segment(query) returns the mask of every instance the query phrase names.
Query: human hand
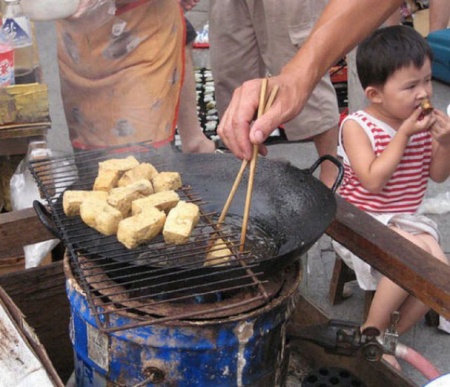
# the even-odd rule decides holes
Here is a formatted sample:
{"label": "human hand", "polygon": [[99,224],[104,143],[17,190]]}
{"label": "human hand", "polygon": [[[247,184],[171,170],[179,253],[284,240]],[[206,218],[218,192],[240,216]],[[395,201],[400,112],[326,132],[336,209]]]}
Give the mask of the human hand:
{"label": "human hand", "polygon": [[436,119],[434,123],[431,127],[431,132],[434,138],[440,145],[445,146],[450,146],[450,117],[443,112],[439,110],[435,109],[433,113],[435,114]]}
{"label": "human hand", "polygon": [[304,106],[308,97],[305,92],[301,94],[290,76],[286,74],[281,75],[269,78],[267,96],[277,84],[279,88],[278,93],[271,107],[261,117],[257,118],[255,116],[258,109],[262,79],[256,79],[245,82],[238,88],[234,92],[230,103],[223,117],[221,118],[217,132],[228,149],[235,155],[241,159],[245,159],[250,160],[252,156],[252,150],[253,144],[259,145],[259,152],[263,155],[267,155],[267,148],[262,144],[272,132],[282,124],[294,118]]}
{"label": "human hand", "polygon": [[181,6],[185,11],[189,11],[193,9],[199,2],[201,0],[179,0],[179,2]]}
{"label": "human hand", "polygon": [[410,116],[403,122],[398,131],[404,133],[408,137],[425,130],[429,129],[434,123],[436,119],[434,112],[432,112],[426,115],[423,114],[423,110],[419,105]]}

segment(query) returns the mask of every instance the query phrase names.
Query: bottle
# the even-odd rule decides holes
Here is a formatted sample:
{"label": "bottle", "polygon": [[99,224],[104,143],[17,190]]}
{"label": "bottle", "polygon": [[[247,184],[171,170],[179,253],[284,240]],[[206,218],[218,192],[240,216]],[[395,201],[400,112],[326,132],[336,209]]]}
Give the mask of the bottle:
{"label": "bottle", "polygon": [[12,85],[15,83],[14,74],[14,48],[13,43],[9,35],[5,34],[1,28],[0,30],[0,87]]}
{"label": "bottle", "polygon": [[14,63],[15,83],[17,84],[35,82],[34,76],[33,49],[33,39],[30,19],[24,14],[19,0],[4,0],[5,4],[2,19],[2,27],[5,33],[10,35],[14,46]]}

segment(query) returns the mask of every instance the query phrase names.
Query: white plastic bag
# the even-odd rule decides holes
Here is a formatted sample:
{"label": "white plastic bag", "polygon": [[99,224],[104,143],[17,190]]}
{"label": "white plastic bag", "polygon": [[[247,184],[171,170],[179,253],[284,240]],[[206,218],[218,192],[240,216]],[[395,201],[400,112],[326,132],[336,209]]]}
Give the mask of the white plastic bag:
{"label": "white plastic bag", "polygon": [[[41,200],[39,191],[36,183],[26,165],[27,158],[20,162],[10,181],[11,201],[13,211],[32,207],[33,201],[36,200]],[[56,239],[51,240],[25,246],[24,245],[25,265],[26,268],[30,268],[39,266],[43,260],[53,249],[60,241]],[[37,152],[44,156],[48,155],[49,149],[38,149],[32,154],[34,158]]]}

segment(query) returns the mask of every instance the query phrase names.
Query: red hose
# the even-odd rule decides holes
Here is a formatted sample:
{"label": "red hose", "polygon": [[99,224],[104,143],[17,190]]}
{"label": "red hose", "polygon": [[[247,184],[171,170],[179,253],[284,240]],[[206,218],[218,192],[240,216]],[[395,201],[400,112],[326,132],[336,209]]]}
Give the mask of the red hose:
{"label": "red hose", "polygon": [[420,354],[411,348],[399,343],[397,343],[395,354],[398,358],[402,359],[407,362],[419,371],[429,380],[433,380],[442,375],[431,362]]}

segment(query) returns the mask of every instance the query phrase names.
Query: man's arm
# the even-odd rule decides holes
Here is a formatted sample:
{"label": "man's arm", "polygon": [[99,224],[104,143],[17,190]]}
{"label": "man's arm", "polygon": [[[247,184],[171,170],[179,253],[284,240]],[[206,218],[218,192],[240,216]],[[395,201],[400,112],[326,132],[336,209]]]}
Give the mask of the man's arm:
{"label": "man's arm", "polygon": [[[259,93],[261,86],[261,79],[252,80],[244,83],[234,92],[231,102],[219,125],[218,132],[227,147],[239,158],[250,159],[252,154],[252,144],[262,144],[272,131],[282,124],[294,118],[302,110],[315,86],[328,69],[375,29],[402,4],[402,0],[331,0],[315,25],[309,37],[297,54],[282,70],[280,75],[270,78],[269,83],[269,90],[277,84],[280,88],[275,102],[269,110],[261,117],[255,121],[250,129],[258,107]],[[259,149],[262,154],[266,154],[266,150],[263,146]]]}

